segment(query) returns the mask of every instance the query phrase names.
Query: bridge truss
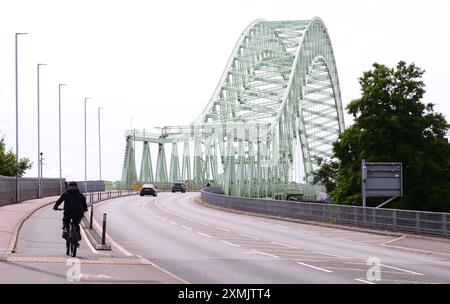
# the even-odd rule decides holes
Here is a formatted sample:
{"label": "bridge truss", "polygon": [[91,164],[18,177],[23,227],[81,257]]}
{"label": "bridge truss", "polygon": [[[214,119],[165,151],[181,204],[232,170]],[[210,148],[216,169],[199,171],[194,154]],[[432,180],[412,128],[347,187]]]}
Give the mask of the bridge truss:
{"label": "bridge truss", "polygon": [[[191,125],[166,127],[161,128],[159,133],[131,130],[126,131],[126,148],[121,181],[126,183],[191,181],[196,184],[217,183],[222,185],[226,194],[239,196],[285,198],[290,189],[318,189],[309,187],[313,182],[312,172],[316,169],[313,156],[330,157],[333,142],[344,129],[343,111],[337,70],[331,43],[324,23],[318,18],[305,21],[273,21],[257,20],[250,24],[239,37],[212,97],[203,111]],[[143,141],[143,152],[139,179],[137,179],[134,146],[135,141]],[[149,144],[159,145],[154,175]],[[165,150],[166,145],[171,145],[170,166],[168,171]]]}

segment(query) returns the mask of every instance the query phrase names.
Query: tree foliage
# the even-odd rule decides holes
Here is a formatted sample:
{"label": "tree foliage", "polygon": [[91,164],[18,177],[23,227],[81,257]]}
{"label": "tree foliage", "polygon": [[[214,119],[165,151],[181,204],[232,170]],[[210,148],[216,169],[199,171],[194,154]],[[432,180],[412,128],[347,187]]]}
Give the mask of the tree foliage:
{"label": "tree foliage", "polygon": [[[333,153],[338,162],[338,168],[332,178],[337,182],[331,194],[334,201],[361,204],[361,162],[364,158],[367,162],[403,162],[403,174],[404,198],[393,204],[393,207],[419,210],[450,211],[450,146],[445,136],[450,126],[442,114],[435,112],[433,103],[425,104],[421,101],[425,92],[425,85],[421,78],[425,72],[413,64],[408,65],[401,60],[395,68],[389,68],[384,65],[374,64],[372,70],[364,73],[359,80],[361,87],[362,97],[352,101],[347,107],[347,111],[354,117],[354,124],[343,132],[333,146]],[[324,170],[323,166],[319,171]]]}
{"label": "tree foliage", "polygon": [[16,174],[19,176],[23,176],[27,170],[31,168],[32,164],[28,158],[21,158],[19,161],[17,167],[16,160],[16,156],[11,150],[7,152],[5,146],[4,139],[3,136],[0,140],[0,175],[7,176],[16,176]]}

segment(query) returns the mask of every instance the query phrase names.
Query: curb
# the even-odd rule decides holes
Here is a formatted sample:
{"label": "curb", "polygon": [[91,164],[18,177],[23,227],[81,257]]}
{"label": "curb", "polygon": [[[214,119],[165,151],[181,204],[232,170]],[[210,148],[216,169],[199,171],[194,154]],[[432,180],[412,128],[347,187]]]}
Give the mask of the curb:
{"label": "curb", "polygon": [[19,220],[18,223],[14,229],[10,242],[9,247],[5,250],[3,250],[7,252],[0,254],[0,260],[6,260],[9,255],[13,253],[14,253],[18,238],[19,232],[22,227],[24,222],[30,218],[34,213],[43,208],[47,206],[55,203],[55,201],[52,201],[44,204],[26,215]]}
{"label": "curb", "polygon": [[92,229],[88,228],[89,224],[86,218],[82,218],[81,225],[85,232],[88,239],[88,240],[96,250],[101,250],[110,251],[111,249],[111,245],[107,243],[103,245],[101,243],[101,237],[94,228]]}

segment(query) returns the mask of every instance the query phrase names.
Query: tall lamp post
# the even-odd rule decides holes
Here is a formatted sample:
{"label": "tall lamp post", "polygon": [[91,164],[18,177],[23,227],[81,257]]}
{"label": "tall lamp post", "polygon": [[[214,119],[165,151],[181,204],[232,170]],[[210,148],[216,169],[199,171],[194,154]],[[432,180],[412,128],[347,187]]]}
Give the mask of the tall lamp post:
{"label": "tall lamp post", "polygon": [[58,85],[58,101],[59,109],[58,107],[59,115],[59,177],[60,191],[60,195],[62,195],[62,167],[61,162],[62,164],[61,149],[61,87],[67,85],[63,83]]}
{"label": "tall lamp post", "polygon": [[[19,166],[19,151],[18,130],[18,36],[21,35],[25,35],[28,33],[15,33],[15,83],[16,115],[16,169],[17,171]],[[19,193],[19,176],[18,171],[17,172],[16,170],[16,204],[20,200]]]}
{"label": "tall lamp post", "polygon": [[42,198],[42,174],[41,167],[43,167],[39,165],[41,161],[40,156],[41,156],[40,147],[40,68],[41,66],[45,66],[46,64],[39,63],[38,65],[37,63],[37,129],[38,149],[38,198]]}
{"label": "tall lamp post", "polygon": [[87,139],[86,114],[86,101],[92,97],[86,97],[84,100],[84,145],[85,163],[85,193],[87,193]]}
{"label": "tall lamp post", "polygon": [[99,178],[100,182],[102,179],[101,168],[102,168],[101,163],[101,132],[100,115],[100,110],[104,108],[102,107],[98,107],[98,125],[99,143]]}

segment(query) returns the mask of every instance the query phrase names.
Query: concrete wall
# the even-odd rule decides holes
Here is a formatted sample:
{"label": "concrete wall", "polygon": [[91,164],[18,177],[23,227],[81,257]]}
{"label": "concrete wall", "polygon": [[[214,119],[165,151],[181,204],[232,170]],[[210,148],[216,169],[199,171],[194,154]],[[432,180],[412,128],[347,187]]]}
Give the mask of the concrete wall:
{"label": "concrete wall", "polygon": [[[0,176],[0,205],[6,205],[4,204],[14,203],[16,200],[16,177],[10,177]],[[38,185],[37,178],[29,178],[25,177],[23,178],[19,178],[19,191],[20,189],[19,197],[20,201],[23,201],[37,198],[38,192]],[[59,178],[42,178],[43,196],[55,196],[60,194]],[[65,180],[63,178],[63,183]]]}
{"label": "concrete wall", "polygon": [[[13,203],[17,200],[15,198],[16,194],[16,178],[12,177],[0,176],[0,206],[3,205]],[[20,201],[30,200],[37,198],[38,192],[38,183],[37,178],[19,178],[19,191],[20,189],[19,197]],[[56,196],[60,195],[60,191],[59,178],[42,178],[43,189],[43,196]],[[87,181],[87,192],[100,192],[105,191],[105,183],[102,181]],[[76,181],[81,192],[85,192],[85,186],[84,181]],[[63,177],[63,184],[66,180]],[[63,185],[63,191],[65,191],[64,184]]]}

